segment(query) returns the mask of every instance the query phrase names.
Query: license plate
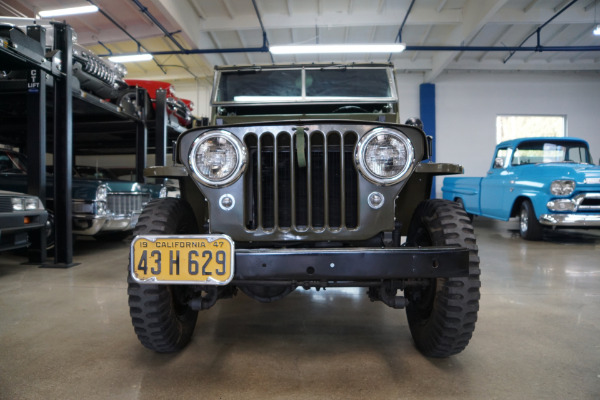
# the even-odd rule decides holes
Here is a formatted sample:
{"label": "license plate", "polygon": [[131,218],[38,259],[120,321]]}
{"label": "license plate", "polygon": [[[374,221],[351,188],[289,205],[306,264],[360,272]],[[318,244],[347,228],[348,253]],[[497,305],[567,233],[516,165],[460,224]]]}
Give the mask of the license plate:
{"label": "license plate", "polygon": [[205,285],[226,285],[233,279],[234,271],[234,244],[231,238],[225,235],[162,236],[147,235],[149,236],[136,236],[131,245],[131,262],[130,269],[134,280],[143,283],[185,284],[189,283]]}

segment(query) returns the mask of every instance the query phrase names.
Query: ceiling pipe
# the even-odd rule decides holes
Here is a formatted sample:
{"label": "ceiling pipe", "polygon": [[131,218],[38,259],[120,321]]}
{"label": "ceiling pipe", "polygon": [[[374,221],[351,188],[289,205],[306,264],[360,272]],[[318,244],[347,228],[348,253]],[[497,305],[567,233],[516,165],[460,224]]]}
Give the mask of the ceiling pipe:
{"label": "ceiling pipe", "polygon": [[[408,17],[411,11],[416,0],[412,0],[411,3],[408,8],[402,23],[400,27],[397,35],[395,39],[395,43],[396,42],[402,43],[402,31],[406,23]],[[388,63],[389,61],[390,63],[392,56],[391,52],[388,59]]]}
{"label": "ceiling pipe", "polygon": [[[488,51],[507,52],[505,51],[516,52],[541,52],[545,51],[566,52],[577,52],[600,51],[600,46],[541,46],[525,47],[521,46],[517,47],[491,46],[426,46],[414,45],[416,46],[407,45],[405,51],[475,51],[479,52]],[[215,54],[222,53],[241,53],[246,52],[250,53],[257,52],[269,52],[269,48],[265,43],[262,47],[240,48],[218,49],[195,49],[180,51],[176,50],[148,52],[154,56],[171,55]],[[117,55],[132,55],[138,53],[123,53]],[[108,54],[101,54],[102,57],[108,56]]]}
{"label": "ceiling pipe", "polygon": [[[132,40],[136,43],[139,49],[144,49],[147,53],[147,49],[144,48],[142,44],[115,20],[103,10],[96,4],[95,4],[93,0],[86,0],[91,4],[98,7],[98,11],[112,23],[123,32]],[[155,63],[160,69],[165,75],[167,73],[160,64],[155,60],[154,61]],[[109,54],[105,54],[104,56],[113,56],[112,52],[109,49]],[[99,42],[104,48],[107,48],[103,43]]]}
{"label": "ceiling pipe", "polygon": [[[269,42],[267,36],[266,30],[265,28],[260,14],[255,0],[252,0],[253,5],[260,25],[262,31],[263,39],[263,47],[267,47],[269,46]],[[270,53],[271,60],[273,64],[275,63],[272,54]]]}
{"label": "ceiling pipe", "polygon": [[[553,20],[579,0],[573,0],[564,7],[548,20],[537,28],[536,30],[529,35],[522,41],[518,47],[520,47],[535,34],[537,35],[537,47],[541,47],[540,38],[541,29],[542,29],[546,26]],[[513,50],[506,59],[503,60],[504,65],[515,53],[515,50]],[[551,51],[550,49],[545,51]]]}
{"label": "ceiling pipe", "polygon": [[186,50],[176,39],[171,32],[168,31],[154,16],[139,0],[132,0],[138,7],[142,13],[146,15],[172,42],[182,51]]}

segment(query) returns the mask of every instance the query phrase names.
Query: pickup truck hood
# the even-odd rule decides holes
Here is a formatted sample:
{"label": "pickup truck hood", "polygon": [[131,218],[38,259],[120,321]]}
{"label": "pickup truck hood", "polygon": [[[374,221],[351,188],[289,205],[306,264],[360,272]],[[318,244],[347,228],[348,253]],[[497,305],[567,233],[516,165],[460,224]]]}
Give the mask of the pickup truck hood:
{"label": "pickup truck hood", "polygon": [[600,167],[595,165],[585,164],[561,163],[548,163],[544,164],[541,164],[522,166],[520,172],[518,173],[520,177],[524,177],[528,175],[535,176],[539,178],[546,177],[549,181],[559,179],[569,179],[573,180],[578,184],[583,184],[587,183],[596,184],[600,184]]}

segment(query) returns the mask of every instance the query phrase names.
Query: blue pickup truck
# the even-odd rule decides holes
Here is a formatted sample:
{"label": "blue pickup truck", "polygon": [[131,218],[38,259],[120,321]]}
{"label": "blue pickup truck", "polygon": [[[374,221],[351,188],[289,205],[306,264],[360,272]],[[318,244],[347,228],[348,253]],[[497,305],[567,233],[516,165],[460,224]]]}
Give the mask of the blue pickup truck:
{"label": "blue pickup truck", "polygon": [[442,189],[444,199],[460,202],[468,213],[506,221],[513,217],[518,217],[520,234],[525,240],[541,240],[544,227],[561,228],[600,228],[600,167],[593,164],[587,142],[581,139],[541,137],[517,139],[500,143],[496,147],[491,166],[485,177],[445,178]]}

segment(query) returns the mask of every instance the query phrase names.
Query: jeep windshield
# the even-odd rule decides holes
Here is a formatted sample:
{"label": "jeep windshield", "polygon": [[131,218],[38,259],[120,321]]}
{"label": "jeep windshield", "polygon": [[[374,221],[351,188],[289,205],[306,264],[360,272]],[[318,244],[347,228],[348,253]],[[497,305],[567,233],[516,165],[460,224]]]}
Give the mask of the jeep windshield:
{"label": "jeep windshield", "polygon": [[231,105],[280,103],[367,103],[392,102],[397,100],[394,88],[392,70],[385,66],[344,66],[328,65],[313,67],[308,66],[300,67],[250,67],[234,69],[221,70],[216,74],[215,91],[213,95],[213,105]]}

